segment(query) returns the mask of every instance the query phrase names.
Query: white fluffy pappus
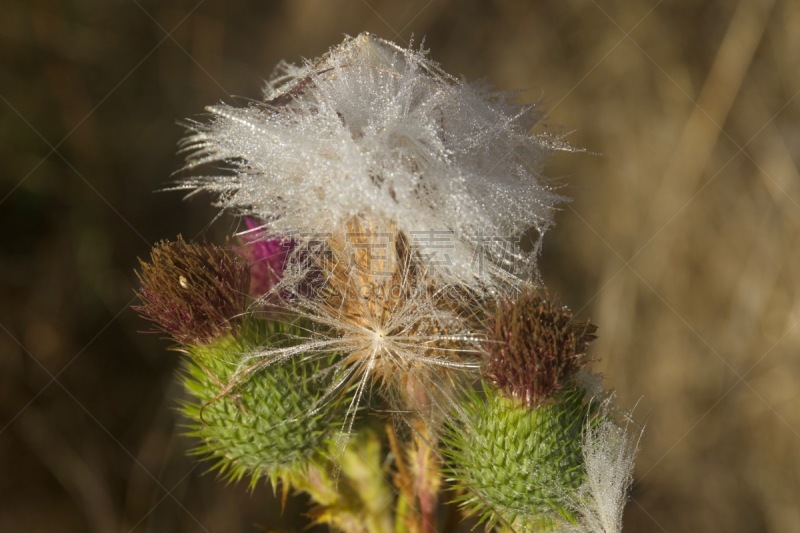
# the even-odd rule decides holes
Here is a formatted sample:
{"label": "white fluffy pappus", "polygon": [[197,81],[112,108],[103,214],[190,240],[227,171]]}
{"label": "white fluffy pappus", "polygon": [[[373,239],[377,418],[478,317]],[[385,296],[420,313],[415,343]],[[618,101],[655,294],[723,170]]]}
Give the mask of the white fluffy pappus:
{"label": "white fluffy pappus", "polygon": [[[443,72],[422,50],[407,49],[365,33],[346,40],[319,59],[296,66],[283,64],[267,87],[264,101],[239,108],[221,104],[207,108],[213,117],[209,123],[192,122],[182,148],[188,155],[187,169],[214,162],[225,162],[232,171],[226,175],[192,177],[177,188],[218,193],[220,207],[265,220],[271,234],[300,242],[341,228],[355,216],[392,221],[419,249],[432,271],[444,282],[492,287],[499,281],[513,284],[537,276],[536,261],[544,233],[552,225],[554,209],[564,198],[543,182],[541,170],[548,152],[571,149],[556,137],[530,133],[539,118],[533,107],[509,104],[504,95],[491,92],[479,84],[468,84]],[[521,249],[520,239],[533,235],[533,249]]]}

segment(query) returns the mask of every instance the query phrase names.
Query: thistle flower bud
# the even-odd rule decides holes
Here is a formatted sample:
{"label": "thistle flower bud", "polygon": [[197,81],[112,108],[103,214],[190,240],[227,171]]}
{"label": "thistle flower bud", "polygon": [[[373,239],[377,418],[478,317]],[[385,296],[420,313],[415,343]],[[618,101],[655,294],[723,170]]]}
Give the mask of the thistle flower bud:
{"label": "thistle flower bud", "polygon": [[486,378],[508,396],[533,407],[564,386],[574,375],[576,371],[591,360],[586,353],[587,346],[595,337],[596,327],[588,322],[575,321],[572,312],[530,289],[523,289],[516,297],[498,302],[485,347],[488,354],[487,363],[484,371]]}
{"label": "thistle flower bud", "polygon": [[286,340],[303,334],[300,328],[267,321],[248,319],[241,325],[237,337],[228,336],[208,344],[190,347],[191,356],[183,382],[186,389],[193,398],[182,406],[183,413],[190,419],[190,434],[203,440],[195,451],[215,462],[214,468],[232,482],[249,475],[253,485],[262,476],[268,476],[273,484],[303,474],[310,460],[324,456],[341,426],[340,400],[323,401],[323,397],[333,378],[331,373],[320,372],[322,361],[311,362],[297,358],[264,367],[248,375],[246,380],[234,387],[229,386],[236,378],[243,354],[257,347],[286,345]]}
{"label": "thistle flower bud", "polygon": [[484,389],[485,399],[474,394],[465,406],[461,418],[447,423],[445,432],[443,452],[448,460],[451,483],[465,493],[458,500],[469,512],[477,514],[491,527],[502,524],[519,531],[549,531],[558,521],[574,521],[571,508],[575,492],[581,485],[585,477],[581,447],[581,436],[586,425],[592,423],[590,408],[584,401],[585,394],[581,389],[571,386],[556,394],[553,400],[532,409],[509,398],[487,385]]}
{"label": "thistle flower bud", "polygon": [[176,241],[161,241],[151,251],[150,263],[140,260],[140,271],[136,273],[141,287],[136,293],[143,304],[135,308],[142,317],[156,324],[158,329],[169,334],[180,343],[189,344],[207,343],[226,334],[233,329],[241,313],[245,310],[249,273],[247,265],[229,250],[215,245],[186,243],[180,235]]}

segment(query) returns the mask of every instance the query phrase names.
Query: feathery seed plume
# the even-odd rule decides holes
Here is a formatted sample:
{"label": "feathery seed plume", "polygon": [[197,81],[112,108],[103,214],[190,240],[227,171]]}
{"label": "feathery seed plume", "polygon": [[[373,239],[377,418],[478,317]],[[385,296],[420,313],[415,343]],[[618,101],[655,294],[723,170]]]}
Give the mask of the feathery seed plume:
{"label": "feathery seed plume", "polygon": [[[539,117],[533,106],[512,105],[505,96],[447,75],[420,50],[404,48],[366,33],[347,39],[321,58],[297,66],[282,64],[266,89],[264,101],[241,108],[221,104],[207,108],[213,117],[209,123],[191,122],[183,148],[189,154],[187,168],[220,161],[228,163],[231,174],[190,178],[177,188],[217,192],[220,207],[268,221],[271,232],[301,243],[320,233],[343,228],[352,217],[361,216],[390,221],[407,236],[434,231],[448,238],[447,264],[431,270],[441,279],[478,286],[533,277],[542,236],[552,224],[553,211],[562,198],[544,183],[540,172],[546,155],[553,150],[569,150],[568,146],[552,136],[530,134]],[[535,231],[537,237],[531,251],[523,251],[518,242]]]}

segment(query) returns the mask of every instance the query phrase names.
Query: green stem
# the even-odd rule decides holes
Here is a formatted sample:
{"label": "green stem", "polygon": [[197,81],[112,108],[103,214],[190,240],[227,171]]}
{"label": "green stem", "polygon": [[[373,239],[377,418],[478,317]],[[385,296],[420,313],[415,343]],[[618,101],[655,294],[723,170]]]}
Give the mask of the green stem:
{"label": "green stem", "polygon": [[308,493],[319,506],[310,514],[317,523],[324,523],[344,531],[354,533],[390,533],[394,532],[392,512],[392,492],[381,465],[381,440],[374,431],[367,429],[352,437],[340,459],[338,480],[333,474],[334,468],[332,463],[310,466],[305,476],[295,476],[291,482],[296,488]]}

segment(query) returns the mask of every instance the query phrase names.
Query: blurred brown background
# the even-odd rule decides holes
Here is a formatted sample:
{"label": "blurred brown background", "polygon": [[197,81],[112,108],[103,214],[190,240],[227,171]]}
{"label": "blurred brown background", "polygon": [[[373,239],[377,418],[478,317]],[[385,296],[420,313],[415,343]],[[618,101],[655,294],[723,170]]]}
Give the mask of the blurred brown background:
{"label": "blurred brown background", "polygon": [[800,532],[800,214],[800,3],[787,0],[683,1],[564,0],[495,2],[431,0],[307,0],[223,2],[219,0],[5,0],[0,8],[0,452],[0,531],[250,531],[301,528],[290,519],[304,504],[292,501],[282,519],[267,487],[224,486],[184,453],[191,443],[181,436],[173,408],[180,392],[171,379],[178,359],[158,337],[138,334],[145,326],[131,310],[134,266],[156,240],[176,236],[222,238],[235,222],[224,217],[210,225],[214,212],[205,197],[184,203],[178,193],[158,193],[182,162],[175,152],[183,131],[175,122],[200,115],[207,104],[256,96],[279,59],[313,58],[347,35],[367,31],[404,44],[415,34],[448,72],[486,79],[499,89],[529,89],[524,99],[544,102],[548,123],[592,154],[559,154],[550,169],[574,199],[558,216],[558,227],[547,236],[542,262],[546,282],[566,303],[601,326],[595,349],[608,384],[647,427],[625,532]]}

